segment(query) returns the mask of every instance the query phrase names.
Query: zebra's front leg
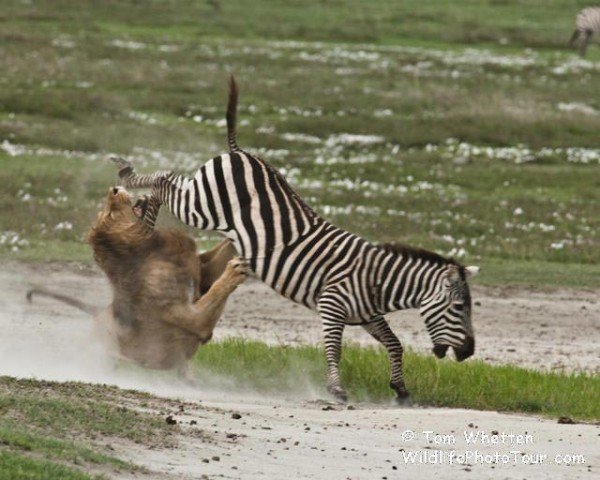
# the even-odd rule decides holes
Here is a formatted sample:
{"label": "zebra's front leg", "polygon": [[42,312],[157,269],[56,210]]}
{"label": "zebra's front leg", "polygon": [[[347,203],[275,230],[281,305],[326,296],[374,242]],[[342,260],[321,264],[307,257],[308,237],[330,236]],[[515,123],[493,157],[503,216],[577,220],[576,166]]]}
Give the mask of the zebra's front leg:
{"label": "zebra's front leg", "polygon": [[589,43],[593,33],[591,30],[585,30],[583,33],[583,38],[581,41],[579,51],[580,56],[583,57],[585,56],[587,49]]}
{"label": "zebra's front leg", "polygon": [[573,47],[575,44],[580,35],[580,31],[579,29],[575,29],[568,43],[569,47]]}
{"label": "zebra's front leg", "polygon": [[134,214],[144,222],[150,229],[154,229],[156,221],[161,204],[157,197],[153,194],[149,195],[145,195],[139,198],[133,206]]}
{"label": "zebra's front leg", "polygon": [[118,173],[119,177],[123,182],[125,187],[130,188],[144,188],[155,187],[158,182],[162,179],[169,177],[173,172],[161,171],[150,174],[137,174],[134,169],[132,163],[119,156],[112,155],[108,158],[115,164],[119,170]]}
{"label": "zebra's front leg", "polygon": [[333,287],[322,294],[317,303],[317,309],[321,317],[324,336],[325,353],[327,365],[327,390],[338,399],[344,402],[347,400],[347,394],[341,384],[339,365],[341,357],[342,341],[343,332],[348,316],[348,311],[344,303],[345,297],[344,293],[337,287]]}
{"label": "zebra's front leg", "polygon": [[343,402],[347,401],[347,394],[341,384],[339,365],[341,357],[342,339],[345,323],[339,319],[332,317],[322,315],[326,361],[327,363],[327,390],[339,400]]}
{"label": "zebra's front leg", "polygon": [[365,330],[370,333],[372,337],[382,344],[387,350],[389,356],[391,371],[389,386],[396,392],[398,403],[403,404],[410,403],[408,390],[406,388],[404,379],[402,358],[403,356],[403,348],[401,343],[390,327],[385,318],[380,316],[367,323],[362,325]]}

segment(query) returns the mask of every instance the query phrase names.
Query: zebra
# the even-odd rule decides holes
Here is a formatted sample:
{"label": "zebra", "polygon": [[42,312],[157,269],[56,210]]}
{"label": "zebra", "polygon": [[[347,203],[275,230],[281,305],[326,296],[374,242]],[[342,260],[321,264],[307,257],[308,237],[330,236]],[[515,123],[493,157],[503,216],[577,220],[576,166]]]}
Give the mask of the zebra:
{"label": "zebra", "polygon": [[588,7],[584,8],[577,14],[575,24],[575,29],[569,41],[569,46],[573,47],[581,35],[583,37],[579,43],[579,52],[581,56],[585,55],[590,40],[594,33],[600,33],[600,6],[596,7]]}
{"label": "zebra", "polygon": [[135,173],[131,163],[119,157],[111,157],[118,167],[120,178],[128,188],[152,188],[152,194],[185,224],[205,230],[217,231],[230,238],[239,254],[248,260],[250,268],[257,277],[285,297],[318,312],[321,318],[327,367],[327,390],[341,401],[346,401],[347,395],[341,384],[339,366],[345,325],[360,325],[387,349],[391,370],[389,384],[401,404],[409,399],[402,366],[403,346],[386,321],[385,314],[402,309],[419,308],[433,344],[433,354],[442,359],[451,346],[459,362],[474,354],[475,344],[471,315],[471,299],[467,278],[477,273],[479,267],[466,267],[453,260],[425,250],[392,244],[377,245],[335,226],[317,214],[291,187],[280,172],[260,158],[244,151],[237,145],[235,125],[238,89],[232,76],[227,110],[228,142],[229,152],[213,158],[199,168],[192,178],[166,171],[144,175]]}

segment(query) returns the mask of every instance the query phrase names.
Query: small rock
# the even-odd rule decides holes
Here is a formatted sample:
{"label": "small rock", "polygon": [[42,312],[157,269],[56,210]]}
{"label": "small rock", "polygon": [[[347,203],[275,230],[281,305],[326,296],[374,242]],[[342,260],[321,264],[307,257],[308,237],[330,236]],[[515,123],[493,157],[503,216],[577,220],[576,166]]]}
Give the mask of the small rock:
{"label": "small rock", "polygon": [[165,420],[168,425],[173,425],[177,424],[177,420],[174,419],[172,415],[168,415]]}
{"label": "small rock", "polygon": [[330,405],[328,405],[324,407],[321,409],[324,411],[329,411],[336,410]]}
{"label": "small rock", "polygon": [[214,461],[218,461],[216,462],[220,461],[220,457],[215,455],[216,456],[212,456],[211,459]]}
{"label": "small rock", "polygon": [[565,416],[563,416],[558,419],[558,424],[576,424],[576,423],[572,418]]}
{"label": "small rock", "polygon": [[197,423],[197,421],[195,420],[191,420],[190,423],[190,425],[196,425]]}
{"label": "small rock", "polygon": [[205,458],[201,460],[203,461],[201,462],[205,463],[209,463],[209,459]]}
{"label": "small rock", "polygon": [[355,410],[355,407],[352,405],[348,405],[347,408],[347,410]]}
{"label": "small rock", "polygon": [[241,414],[240,414],[236,412],[237,413],[233,413],[231,416],[232,419],[240,419],[242,418]]}

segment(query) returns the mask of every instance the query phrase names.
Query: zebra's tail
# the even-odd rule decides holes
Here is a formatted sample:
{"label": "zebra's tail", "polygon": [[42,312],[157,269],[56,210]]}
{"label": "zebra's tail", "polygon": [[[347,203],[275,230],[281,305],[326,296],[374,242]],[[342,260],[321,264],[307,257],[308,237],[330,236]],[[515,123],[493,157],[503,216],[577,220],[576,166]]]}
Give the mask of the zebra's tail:
{"label": "zebra's tail", "polygon": [[64,295],[52,292],[42,288],[37,287],[29,290],[26,295],[27,300],[31,303],[33,295],[38,295],[47,297],[55,299],[61,301],[82,311],[92,316],[98,315],[100,309],[93,306],[87,304],[77,299]]}
{"label": "zebra's tail", "polygon": [[236,121],[238,97],[238,87],[233,75],[231,75],[229,79],[229,93],[226,116],[228,139],[228,147],[230,152],[234,152],[240,150],[236,141]]}

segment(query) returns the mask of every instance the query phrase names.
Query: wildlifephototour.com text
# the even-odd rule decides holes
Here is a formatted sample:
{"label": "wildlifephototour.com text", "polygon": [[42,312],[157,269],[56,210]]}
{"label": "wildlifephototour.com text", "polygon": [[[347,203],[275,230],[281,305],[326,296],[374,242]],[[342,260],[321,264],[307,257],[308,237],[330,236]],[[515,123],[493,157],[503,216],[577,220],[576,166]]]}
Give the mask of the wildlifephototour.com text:
{"label": "wildlifephototour.com text", "polygon": [[[407,464],[433,464],[460,465],[490,464],[505,465],[539,465],[544,464],[569,465],[580,465],[586,462],[584,455],[573,452],[562,452],[549,454],[542,451],[531,451],[534,441],[534,435],[527,433],[517,434],[510,432],[487,432],[483,430],[474,430],[464,431],[462,435],[448,434],[442,434],[431,431],[419,431],[407,430],[401,433],[401,440],[406,444],[426,441],[427,447],[411,450],[403,448],[400,451],[402,461]],[[460,444],[464,444],[464,448],[460,448]]]}

